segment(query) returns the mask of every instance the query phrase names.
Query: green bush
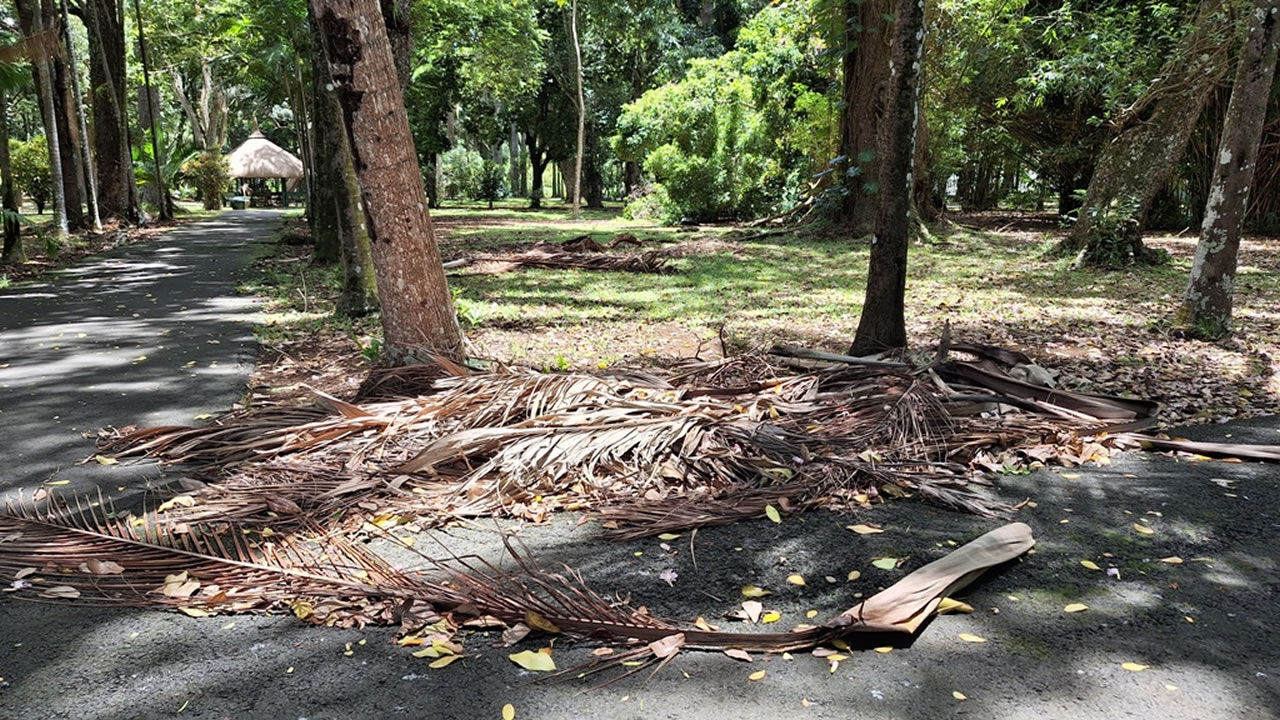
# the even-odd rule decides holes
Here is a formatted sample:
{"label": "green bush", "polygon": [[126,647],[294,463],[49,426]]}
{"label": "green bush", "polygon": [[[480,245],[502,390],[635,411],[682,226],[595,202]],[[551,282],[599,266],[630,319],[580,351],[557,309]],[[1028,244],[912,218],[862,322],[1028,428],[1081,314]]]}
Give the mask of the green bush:
{"label": "green bush", "polygon": [[42,135],[38,135],[26,141],[10,140],[10,154],[15,186],[28,199],[35,204],[39,214],[43,213],[46,206],[52,198],[52,182],[46,138]]}
{"label": "green bush", "polygon": [[220,208],[222,203],[222,194],[230,183],[229,168],[226,158],[216,151],[202,153],[187,161],[182,167],[182,171],[186,178],[197,189],[205,210],[215,210]]}

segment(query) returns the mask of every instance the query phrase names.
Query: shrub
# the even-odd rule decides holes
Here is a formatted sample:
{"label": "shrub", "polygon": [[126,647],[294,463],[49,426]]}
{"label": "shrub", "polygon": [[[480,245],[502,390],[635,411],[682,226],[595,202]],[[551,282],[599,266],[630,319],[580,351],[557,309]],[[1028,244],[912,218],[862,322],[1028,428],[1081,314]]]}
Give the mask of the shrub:
{"label": "shrub", "polygon": [[52,182],[46,138],[42,135],[38,135],[26,141],[10,140],[10,154],[15,186],[28,199],[36,205],[38,213],[42,214],[52,197]]}
{"label": "shrub", "polygon": [[187,161],[181,169],[190,183],[195,186],[206,210],[215,210],[220,208],[222,203],[222,194],[230,183],[228,161],[217,151],[209,151],[198,155]]}

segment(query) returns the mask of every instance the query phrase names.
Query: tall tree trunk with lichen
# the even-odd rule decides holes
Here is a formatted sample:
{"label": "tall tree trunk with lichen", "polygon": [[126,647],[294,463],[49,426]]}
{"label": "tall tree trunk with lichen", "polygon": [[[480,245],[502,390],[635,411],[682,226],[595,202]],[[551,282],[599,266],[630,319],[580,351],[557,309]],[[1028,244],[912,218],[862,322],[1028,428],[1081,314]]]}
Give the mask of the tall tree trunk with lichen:
{"label": "tall tree trunk with lichen", "polygon": [[336,312],[351,317],[359,317],[377,309],[377,282],[372,259],[372,250],[360,203],[360,190],[346,133],[343,127],[343,116],[323,52],[323,42],[313,15],[309,13],[312,34],[313,126],[315,189],[312,211],[316,261],[322,262],[342,261],[343,282]]}
{"label": "tall tree trunk with lichen", "polygon": [[883,146],[881,124],[889,80],[890,53],[893,25],[886,18],[892,9],[890,0],[845,0],[845,52],[842,63],[842,97],[844,108],[840,120],[840,154],[844,159],[843,165],[845,192],[841,213],[845,225],[853,235],[862,235],[874,231],[877,215],[878,201],[877,194],[879,158]]}
{"label": "tall tree trunk with lichen", "polygon": [[0,204],[3,208],[3,249],[0,255],[0,263],[26,263],[26,254],[21,239],[18,215],[19,210],[9,151],[8,100],[4,91],[0,89]]}
{"label": "tall tree trunk with lichen", "polygon": [[919,120],[919,96],[923,49],[925,0],[898,0],[895,5],[895,23],[892,51],[892,62],[885,117],[886,141],[879,169],[879,206],[869,262],[866,293],[857,331],[849,352],[856,355],[906,346],[905,312],[904,308],[911,202],[914,186],[915,141]]}
{"label": "tall tree trunk with lichen", "polygon": [[358,179],[380,292],[384,338],[384,361],[397,364],[430,360],[433,354],[461,357],[463,340],[437,248],[401,88],[396,73],[392,52],[377,0],[309,0],[318,25],[332,85],[339,104]]}
{"label": "tall tree trunk with lichen", "polygon": [[1274,78],[1280,41],[1280,0],[1256,0],[1249,21],[1250,28],[1242,50],[1221,139],[1201,232],[1187,290],[1175,322],[1190,334],[1210,339],[1225,337],[1231,333],[1232,300],[1240,239],[1247,212],[1250,190],[1254,182],[1259,148],[1266,117],[1266,106]]}
{"label": "tall tree trunk with lichen", "polygon": [[1138,101],[1120,115],[1111,138],[1097,161],[1080,214],[1070,234],[1057,247],[1061,254],[1077,254],[1077,264],[1110,267],[1122,266],[1130,262],[1161,262],[1165,254],[1147,249],[1140,236],[1154,197],[1178,167],[1202,109],[1228,70],[1235,0],[1201,0],[1195,26],[1166,63],[1160,77]]}

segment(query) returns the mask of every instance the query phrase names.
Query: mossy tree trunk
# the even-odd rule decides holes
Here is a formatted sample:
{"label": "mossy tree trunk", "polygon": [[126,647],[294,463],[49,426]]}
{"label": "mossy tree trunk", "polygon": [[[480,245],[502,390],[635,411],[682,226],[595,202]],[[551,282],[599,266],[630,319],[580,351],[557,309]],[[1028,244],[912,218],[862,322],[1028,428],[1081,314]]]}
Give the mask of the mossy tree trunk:
{"label": "mossy tree trunk", "polygon": [[924,34],[924,0],[897,0],[894,7],[895,25],[892,52],[892,65],[885,117],[886,141],[879,171],[879,205],[868,270],[868,278],[864,303],[857,331],[849,352],[858,355],[906,346],[904,306],[911,204],[914,186],[913,173],[916,134],[919,122],[919,96]]}
{"label": "mossy tree trunk", "polygon": [[1211,339],[1225,337],[1231,333],[1232,298],[1242,228],[1247,214],[1250,191],[1255,179],[1259,147],[1266,118],[1266,107],[1275,73],[1280,36],[1280,0],[1256,0],[1249,21],[1250,29],[1242,49],[1222,134],[1199,240],[1188,287],[1176,322],[1191,334]]}
{"label": "mossy tree trunk", "polygon": [[463,341],[434,236],[424,188],[391,47],[377,0],[311,0],[323,45],[333,91],[337,97],[358,181],[380,294],[385,361],[396,364],[430,361],[433,355],[460,357]]}
{"label": "mossy tree trunk", "polygon": [[881,126],[889,80],[890,52],[893,26],[885,17],[892,9],[890,0],[845,0],[845,52],[842,63],[842,95],[844,110],[840,122],[840,155],[845,158],[843,166],[845,193],[841,211],[845,225],[853,235],[859,236],[874,231],[878,205],[879,157],[883,146]]}
{"label": "mossy tree trunk", "polygon": [[1057,249],[1064,254],[1077,254],[1077,264],[1118,268],[1131,262],[1160,262],[1166,255],[1145,247],[1140,236],[1153,200],[1177,168],[1202,110],[1227,72],[1234,19],[1233,0],[1201,0],[1196,25],[1165,65],[1160,76],[1144,96],[1122,113],[1097,162],[1076,224]]}

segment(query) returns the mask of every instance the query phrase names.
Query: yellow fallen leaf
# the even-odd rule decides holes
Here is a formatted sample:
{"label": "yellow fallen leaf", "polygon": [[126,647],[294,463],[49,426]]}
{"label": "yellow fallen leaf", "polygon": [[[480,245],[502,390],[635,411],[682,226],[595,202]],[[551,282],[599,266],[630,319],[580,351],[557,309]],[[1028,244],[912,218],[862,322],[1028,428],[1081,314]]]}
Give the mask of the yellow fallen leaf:
{"label": "yellow fallen leaf", "polygon": [[709,624],[702,616],[698,616],[694,622],[694,626],[699,629],[708,632],[713,632],[719,629],[718,628]]}
{"label": "yellow fallen leaf", "polygon": [[286,669],[285,674],[292,674],[295,670],[294,666],[290,666]]}
{"label": "yellow fallen leaf", "polygon": [[210,613],[202,609],[190,607],[178,607],[179,611],[191,617],[206,617],[210,615]]}
{"label": "yellow fallen leaf", "polygon": [[1135,672],[1139,672],[1147,670],[1151,666],[1132,662],[1126,662],[1122,664],[1122,668],[1128,671]]}
{"label": "yellow fallen leaf", "polygon": [[882,646],[874,648],[875,652],[883,654],[887,654],[892,652],[894,648],[891,646]]}
{"label": "yellow fallen leaf", "polygon": [[865,535],[882,533],[885,531],[878,527],[865,524],[856,524],[845,527],[859,535]]}
{"label": "yellow fallen leaf", "polygon": [[793,574],[788,577],[787,580],[788,583],[799,586],[805,586],[805,580],[801,575],[797,574]]}
{"label": "yellow fallen leaf", "polygon": [[538,672],[550,672],[556,669],[554,661],[550,655],[545,653],[526,650],[518,653],[509,654],[509,659],[518,665],[527,670]]}
{"label": "yellow fallen leaf", "polygon": [[766,670],[759,670],[749,675],[748,678],[751,681],[758,681],[763,679],[766,675]]}
{"label": "yellow fallen leaf", "polygon": [[1069,613],[1075,613],[1084,611],[1088,609],[1088,606],[1082,603],[1073,603],[1065,606],[1064,608],[1064,612]]}
{"label": "yellow fallen leaf", "polygon": [[1151,528],[1146,526],[1139,523],[1133,523],[1132,527],[1134,531],[1140,534],[1149,535],[1154,534],[1155,531]]}
{"label": "yellow fallen leaf", "polygon": [[411,655],[416,658],[437,658],[441,657],[441,654],[435,646],[430,646],[414,652]]}
{"label": "yellow fallen leaf", "polygon": [[1173,692],[1178,690],[1178,686],[1170,684],[1165,684],[1164,686],[1166,690]]}
{"label": "yellow fallen leaf", "polygon": [[978,643],[984,643],[988,641],[984,638],[970,633],[961,633],[958,637],[965,642]]}
{"label": "yellow fallen leaf", "polygon": [[772,505],[767,505],[765,509],[765,514],[769,520],[775,523],[781,523],[781,517],[778,510]]}
{"label": "yellow fallen leaf", "polygon": [[879,569],[888,571],[895,569],[900,561],[898,558],[888,557],[882,557],[872,561],[873,566]]}
{"label": "yellow fallen leaf", "polygon": [[234,621],[230,621],[221,627],[222,630],[229,630],[234,628],[237,622]]}
{"label": "yellow fallen leaf", "polygon": [[1178,556],[1172,556],[1168,557],[1162,558],[1158,562],[1175,565],[1180,565],[1184,562],[1182,558]]}
{"label": "yellow fallen leaf", "polygon": [[966,614],[974,612],[974,608],[968,604],[949,597],[944,597],[939,603],[936,612],[940,614],[965,613]]}
{"label": "yellow fallen leaf", "polygon": [[811,609],[806,612],[806,618],[813,618],[818,615],[819,611],[815,609]]}
{"label": "yellow fallen leaf", "polygon": [[771,591],[769,591],[754,585],[747,585],[742,588],[741,592],[744,597],[753,598],[762,597],[771,594]]}
{"label": "yellow fallen leaf", "polygon": [[54,480],[43,483],[46,486],[64,486],[69,484],[70,480]]}
{"label": "yellow fallen leaf", "polygon": [[502,711],[502,720],[514,720],[516,713],[514,706],[508,703],[503,706]]}
{"label": "yellow fallen leaf", "polygon": [[555,634],[562,632],[557,626],[533,610],[526,609],[525,614],[525,621],[528,626],[548,633]]}
{"label": "yellow fallen leaf", "polygon": [[1080,562],[1081,566],[1085,567],[1086,569],[1096,571],[1100,571],[1101,569],[1097,564],[1092,561],[1088,560],[1081,560]]}
{"label": "yellow fallen leaf", "polygon": [[967,700],[967,696],[962,693],[958,691],[953,691],[952,694],[953,698],[958,701],[962,701]]}
{"label": "yellow fallen leaf", "polygon": [[196,501],[194,497],[190,495],[178,495],[160,504],[155,511],[159,512],[163,512],[176,507],[191,507],[195,505]]}
{"label": "yellow fallen leaf", "polygon": [[300,599],[294,601],[290,607],[292,611],[299,620],[304,620],[313,614],[313,606],[305,600]]}
{"label": "yellow fallen leaf", "polygon": [[119,463],[115,458],[98,455],[94,457],[96,462],[102,465],[113,465]]}
{"label": "yellow fallen leaf", "polygon": [[847,581],[854,581],[858,580],[861,576],[861,572],[857,570],[853,570],[848,573],[847,577]]}
{"label": "yellow fallen leaf", "polygon": [[671,541],[677,539],[682,536],[680,534],[670,533],[664,533],[657,535],[658,539],[665,541]]}
{"label": "yellow fallen leaf", "polygon": [[1081,477],[1081,475],[1077,473],[1064,473],[1060,475],[1065,479],[1077,479]]}
{"label": "yellow fallen leaf", "polygon": [[444,668],[461,657],[457,655],[447,655],[431,662],[428,666],[429,668],[436,669]]}
{"label": "yellow fallen leaf", "polygon": [[762,623],[771,623],[776,622],[781,619],[781,614],[775,611],[771,611],[764,613],[761,619]]}
{"label": "yellow fallen leaf", "polygon": [[212,418],[212,415],[208,413],[202,413],[194,416],[193,417],[194,420],[204,420]]}

